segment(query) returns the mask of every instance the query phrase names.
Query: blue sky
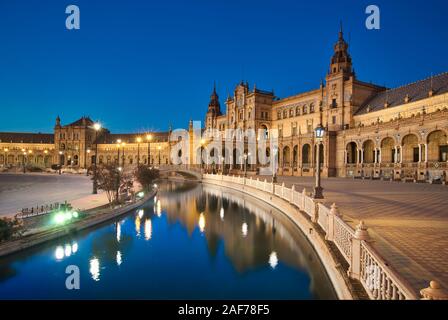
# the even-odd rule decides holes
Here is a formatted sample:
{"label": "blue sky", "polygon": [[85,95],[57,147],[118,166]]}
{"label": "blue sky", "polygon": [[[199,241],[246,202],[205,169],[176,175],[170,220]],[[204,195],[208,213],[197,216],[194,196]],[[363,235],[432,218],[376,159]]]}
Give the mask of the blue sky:
{"label": "blue sky", "polygon": [[[114,132],[135,132],[148,129],[165,130],[170,122],[174,128],[187,126],[189,118],[203,121],[214,80],[216,81],[222,107],[226,96],[242,79],[263,89],[274,89],[277,96],[283,97],[318,87],[320,79],[325,76],[341,19],[346,39],[350,42],[350,50],[358,78],[390,87],[403,85],[448,70],[448,29],[444,20],[448,13],[448,2],[444,0],[419,1],[411,0],[377,0],[301,1],[296,0],[256,1],[241,0],[113,1],[83,0],[61,1],[14,0],[0,2],[0,107],[1,112],[0,131],[32,131],[51,132],[57,114],[65,124],[85,115],[101,121]],[[65,7],[70,4],[78,5],[81,12],[81,30],[70,31],[65,28]],[[368,4],[377,4],[381,11],[381,30],[366,30],[364,23],[367,16],[364,12]]]}

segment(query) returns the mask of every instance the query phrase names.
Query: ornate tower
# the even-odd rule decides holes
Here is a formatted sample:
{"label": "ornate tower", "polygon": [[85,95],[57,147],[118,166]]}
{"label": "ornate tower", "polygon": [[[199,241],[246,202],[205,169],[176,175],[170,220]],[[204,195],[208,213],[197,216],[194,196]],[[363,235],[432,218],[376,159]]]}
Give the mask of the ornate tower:
{"label": "ornate tower", "polygon": [[334,46],[334,51],[331,58],[329,71],[326,77],[326,102],[324,105],[324,109],[326,109],[326,122],[329,131],[336,131],[346,127],[346,125],[350,123],[351,113],[351,98],[353,91],[353,81],[355,78],[355,74],[352,65],[352,60],[348,51],[349,46],[343,36],[342,23],[338,35],[338,39]]}
{"label": "ornate tower", "polygon": [[208,106],[208,110],[206,116],[206,129],[216,128],[216,118],[221,115],[220,105],[219,100],[219,98],[216,92],[216,86],[214,85],[213,91],[210,97],[210,101]]}
{"label": "ornate tower", "polygon": [[334,53],[331,59],[329,74],[329,76],[333,75],[342,74],[346,80],[353,74],[351,57],[347,50],[349,46],[343,38],[342,23],[340,28],[338,40],[334,46]]}

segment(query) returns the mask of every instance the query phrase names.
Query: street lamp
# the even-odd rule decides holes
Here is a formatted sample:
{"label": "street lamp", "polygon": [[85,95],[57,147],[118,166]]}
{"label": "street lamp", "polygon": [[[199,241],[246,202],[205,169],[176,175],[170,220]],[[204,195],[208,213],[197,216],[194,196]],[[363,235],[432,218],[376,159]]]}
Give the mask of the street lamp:
{"label": "street lamp", "polygon": [[88,149],[85,151],[87,152],[87,156],[85,160],[86,174],[87,177],[89,172],[89,170],[88,172],[87,163],[87,158],[91,157],[90,156],[91,151],[92,150]]}
{"label": "street lamp", "polygon": [[244,158],[244,177],[248,176],[247,175],[247,164],[248,154],[245,153],[243,156]]}
{"label": "street lamp", "polygon": [[62,151],[59,151],[59,175],[61,175],[62,161],[61,162],[63,153]]}
{"label": "street lamp", "polygon": [[313,198],[316,199],[323,199],[323,192],[322,194],[323,189],[321,186],[321,174],[320,169],[321,171],[320,156],[320,150],[325,131],[325,130],[320,123],[315,129],[315,137],[317,142],[316,159],[316,165],[317,169],[316,176],[316,181],[313,194]]}
{"label": "street lamp", "polygon": [[272,181],[273,183],[277,183],[277,177],[276,173],[277,169],[276,167],[277,163],[277,159],[278,147],[276,146],[274,146],[272,151],[273,153],[272,174]]}
{"label": "street lamp", "polygon": [[8,148],[4,148],[5,155],[5,159],[4,164],[5,162],[5,167],[6,167],[8,163],[7,164],[8,158],[8,153],[9,149]]}
{"label": "street lamp", "polygon": [[26,173],[25,158],[27,154],[25,150],[26,149],[22,149],[23,153],[22,164],[23,168],[23,172],[24,174]]}
{"label": "street lamp", "polygon": [[122,170],[122,167],[118,167],[117,170],[117,179],[116,184],[117,182],[116,195],[116,200],[118,204],[119,201],[119,195],[120,179],[120,174]]}
{"label": "street lamp", "polygon": [[125,148],[124,148],[126,143],[124,142],[121,143],[122,149],[122,165],[123,169],[125,165]]}
{"label": "street lamp", "polygon": [[98,123],[94,123],[93,127],[95,131],[95,153],[94,166],[94,170],[93,175],[94,173],[93,182],[93,194],[97,194],[98,193],[97,189],[98,185],[97,176],[97,168],[98,148],[98,133],[101,129],[101,124],[97,122]]}
{"label": "street lamp", "polygon": [[148,143],[148,151],[147,149],[148,156],[148,166],[149,168],[151,163],[150,160],[151,162],[150,151],[150,145],[152,138],[153,138],[151,134],[147,134],[146,137],[146,139]]}
{"label": "street lamp", "polygon": [[137,167],[141,166],[140,165],[140,147],[139,147],[142,140],[142,138],[141,137],[137,137],[136,140],[138,145],[137,160]]}
{"label": "street lamp", "polygon": [[117,142],[117,163],[116,161],[117,168],[119,166],[120,162],[120,151],[121,139],[117,139],[116,144]]}
{"label": "street lamp", "polygon": [[161,146],[159,145],[157,149],[158,149],[158,158],[159,168],[161,164]]}

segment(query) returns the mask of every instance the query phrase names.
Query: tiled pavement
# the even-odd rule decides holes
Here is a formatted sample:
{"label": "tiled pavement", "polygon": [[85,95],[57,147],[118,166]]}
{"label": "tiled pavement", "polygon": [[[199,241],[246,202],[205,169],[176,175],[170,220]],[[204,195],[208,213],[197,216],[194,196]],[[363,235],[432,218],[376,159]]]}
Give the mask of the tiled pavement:
{"label": "tiled pavement", "polygon": [[[369,233],[374,240],[373,244],[389,264],[412,285],[416,292],[427,286],[430,280],[438,280],[444,287],[448,289],[448,186],[438,185],[348,179],[340,178],[326,178],[322,179],[325,201],[328,206],[335,202],[344,216],[345,220],[354,227],[360,220],[364,220],[369,228]],[[314,184],[314,179],[306,177],[278,177],[279,183],[284,182],[289,188],[293,183],[297,191],[306,188],[310,193]]]}

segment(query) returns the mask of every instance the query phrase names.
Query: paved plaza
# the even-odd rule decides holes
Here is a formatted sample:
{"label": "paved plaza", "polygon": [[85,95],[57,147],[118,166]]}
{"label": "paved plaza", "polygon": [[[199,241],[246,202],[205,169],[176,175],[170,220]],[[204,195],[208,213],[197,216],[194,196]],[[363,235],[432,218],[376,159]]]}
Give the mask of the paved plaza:
{"label": "paved plaza", "polygon": [[92,191],[92,182],[89,177],[81,175],[73,175],[41,174],[34,173],[18,174],[1,173],[0,176],[0,216],[9,216],[13,215],[22,208],[31,207],[59,202],[63,202],[66,200],[73,203],[73,200],[78,199],[77,204],[83,203],[81,199],[90,199]]}
{"label": "paved plaza", "polygon": [[[424,184],[364,180],[341,178],[323,178],[322,183],[326,205],[330,206],[333,202],[337,204],[345,220],[354,227],[362,218],[369,228],[369,232],[374,241],[374,245],[390,265],[411,284],[416,291],[427,286],[430,280],[438,280],[444,287],[448,287],[448,186]],[[293,183],[296,189],[301,191],[305,187],[309,193],[314,185],[314,177],[278,177],[279,183],[284,182],[289,188]]]}

